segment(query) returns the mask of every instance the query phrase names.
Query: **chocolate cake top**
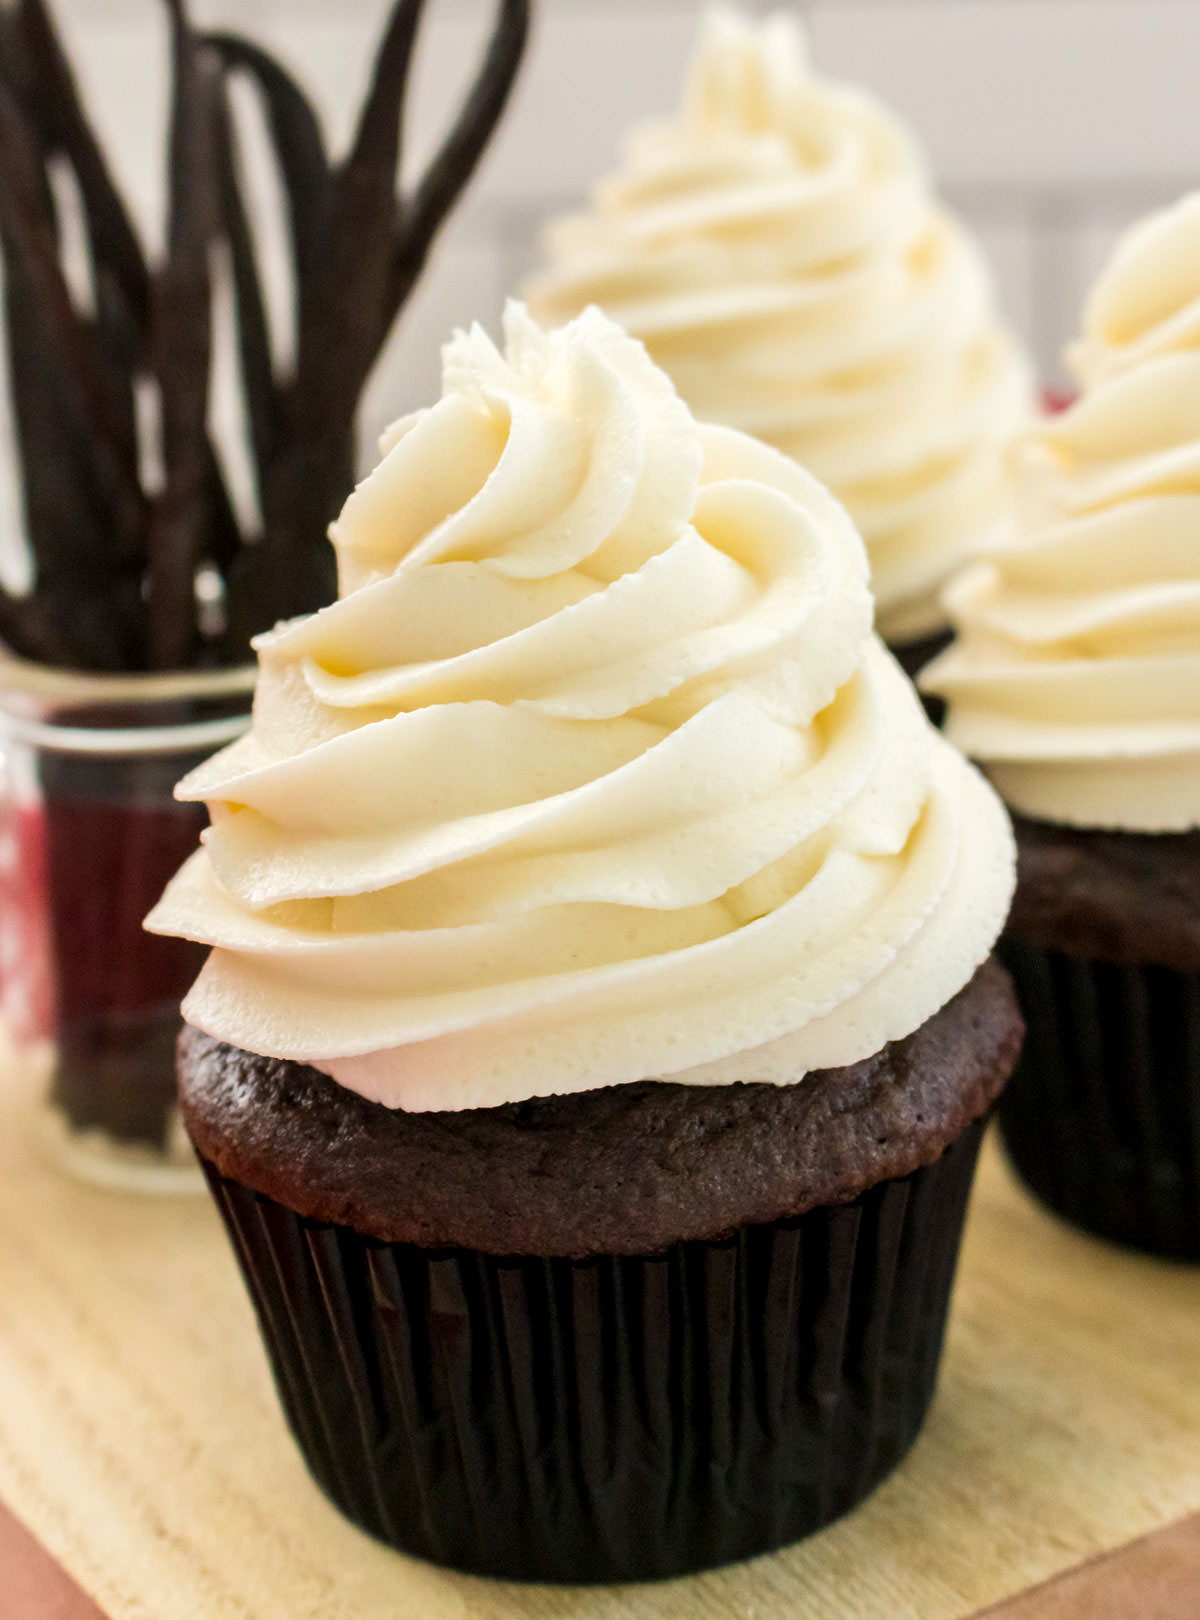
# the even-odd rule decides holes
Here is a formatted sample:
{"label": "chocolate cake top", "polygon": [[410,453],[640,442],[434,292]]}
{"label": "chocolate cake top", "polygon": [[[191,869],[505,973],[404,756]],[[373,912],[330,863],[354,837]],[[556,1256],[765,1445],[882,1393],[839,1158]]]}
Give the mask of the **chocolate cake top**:
{"label": "chocolate cake top", "polygon": [[1200,832],[1149,834],[1076,828],[1017,817],[1018,888],[1007,932],[1019,942],[1076,955],[1111,961],[1159,964],[1184,972],[1200,972]]}
{"label": "chocolate cake top", "polygon": [[647,1081],[454,1113],[392,1111],[350,1092],[309,1066],[252,1055],[188,1027],[180,1042],[183,1111],[196,1146],[221,1172],[304,1215],[345,1225],[381,1239],[500,1253],[586,1256],[605,1253],[655,1253],[681,1240],[718,1237],[743,1225],[796,1216],[813,1207],[850,1200],[868,1187],[926,1164],[988,1107],[1015,1061],[1022,1025],[1006,974],[990,960],[949,1004],[911,1035],[848,1067],[811,1072],[798,1085],[740,1084],[703,1087]]}

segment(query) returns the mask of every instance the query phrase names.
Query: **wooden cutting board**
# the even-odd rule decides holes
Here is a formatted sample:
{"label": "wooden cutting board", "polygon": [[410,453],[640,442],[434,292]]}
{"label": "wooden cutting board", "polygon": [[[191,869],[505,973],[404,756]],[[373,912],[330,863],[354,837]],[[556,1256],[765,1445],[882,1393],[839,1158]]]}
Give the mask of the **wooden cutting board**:
{"label": "wooden cutting board", "polygon": [[[281,1420],[245,1295],[214,1213],[204,1197],[144,1200],[79,1187],[44,1165],[34,1148],[29,1077],[10,1062],[0,1078],[0,1497],[113,1620],[622,1620],[957,1620],[1200,1508],[1200,1271],[1123,1255],[1068,1230],[1035,1207],[1014,1184],[993,1144],[985,1153],[969,1223],[939,1393],[923,1438],[898,1472],[864,1507],[805,1544],[746,1565],[657,1586],[575,1590],[506,1586],[448,1574],[384,1550],[343,1521],[310,1482]],[[1200,1580],[1200,1526],[1182,1526],[1133,1549],[1134,1592],[1148,1593],[1147,1572],[1172,1565]],[[1101,1613],[1071,1581],[1113,1586],[1102,1564],[1100,1584],[1085,1571],[1015,1605],[1011,1620],[1063,1620]],[[1182,1616],[1192,1610],[1137,1605],[1112,1614]]]}

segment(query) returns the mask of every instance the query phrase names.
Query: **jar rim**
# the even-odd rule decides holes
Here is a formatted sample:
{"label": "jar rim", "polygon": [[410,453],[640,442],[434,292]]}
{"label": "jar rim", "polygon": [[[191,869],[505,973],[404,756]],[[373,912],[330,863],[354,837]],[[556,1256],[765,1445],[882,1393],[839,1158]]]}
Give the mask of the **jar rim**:
{"label": "jar rim", "polygon": [[255,661],[216,669],[106,673],[73,670],[24,660],[0,645],[0,707],[5,707],[8,696],[44,699],[55,704],[73,705],[94,702],[151,702],[185,698],[213,698],[253,692],[259,670]]}
{"label": "jar rim", "polygon": [[47,752],[110,757],[157,756],[213,751],[238,739],[248,730],[251,718],[248,710],[240,714],[212,719],[189,721],[174,725],[109,727],[63,726],[50,721],[7,711],[3,717],[4,737],[15,742],[28,744]]}
{"label": "jar rim", "polygon": [[[242,664],[232,668],[109,674],[74,671],[24,660],[0,646],[0,726],[4,739],[55,753],[116,757],[182,754],[213,750],[235,740],[249,728],[257,664]],[[201,712],[186,719],[155,711],[180,703],[196,704]],[[81,722],[79,711],[90,709],[118,711],[96,726]],[[203,706],[245,698],[234,713],[205,714]],[[150,710],[145,718],[120,717],[119,710],[123,708]]]}

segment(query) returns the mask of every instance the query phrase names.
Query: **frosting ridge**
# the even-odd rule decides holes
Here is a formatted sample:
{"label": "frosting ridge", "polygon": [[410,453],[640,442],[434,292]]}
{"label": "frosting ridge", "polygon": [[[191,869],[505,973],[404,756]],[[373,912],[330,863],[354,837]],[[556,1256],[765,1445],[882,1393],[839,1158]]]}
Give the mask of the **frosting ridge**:
{"label": "frosting ridge", "polygon": [[1010,806],[1048,821],[1147,832],[1181,831],[1200,825],[1200,243],[1200,192],[1142,222],[1123,238],[1087,303],[1082,340],[1069,352],[1082,391],[1076,404],[1029,435],[1019,449],[1020,521],[946,592],[959,639],[920,679],[949,701],[948,735],[966,752],[982,761]]}
{"label": "frosting ridge", "polygon": [[868,544],[881,633],[898,642],[926,635],[946,623],[937,593],[949,574],[1007,513],[1011,497],[1002,448],[1031,408],[1028,366],[994,314],[989,276],[973,241],[934,200],[922,157],[909,131],[872,97],[814,74],[796,21],[780,12],[755,23],[724,6],[708,10],[677,117],[633,130],[619,171],[596,186],[588,211],[557,220],[545,234],[546,267],[525,286],[532,312],[543,322],[562,321],[595,302],[646,344],[698,416],[755,434],[801,462],[843,500]]}
{"label": "frosting ridge", "polygon": [[1007,819],[989,787],[928,725],[909,683],[872,633],[865,551],[842,507],[788,458],[729,429],[698,425],[642,347],[595,310],[551,333],[510,305],[504,355],[477,329],[447,345],[443,399],[388,432],[382,462],[351,496],[333,529],[342,594],[328,609],[262,636],[253,730],[186,778],[180,795],[209,803],[213,824],[148,923],[215,947],[183,1011],[192,1024],[253,1051],[315,1063],[345,1085],[395,1107],[453,1110],[658,1076],[696,1083],[797,1079],[809,1068],[853,1061],[912,1031],[958,991],[990,951],[1011,898],[1013,857]]}

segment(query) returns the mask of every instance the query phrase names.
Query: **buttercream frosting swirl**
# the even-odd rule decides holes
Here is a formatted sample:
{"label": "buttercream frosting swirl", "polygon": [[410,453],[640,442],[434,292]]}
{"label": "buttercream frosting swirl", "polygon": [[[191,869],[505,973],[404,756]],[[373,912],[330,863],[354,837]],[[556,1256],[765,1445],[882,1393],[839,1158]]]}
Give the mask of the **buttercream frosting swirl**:
{"label": "buttercream frosting swirl", "polygon": [[891,641],[915,640],[945,625],[938,594],[947,577],[1007,514],[1011,496],[1002,448],[1030,413],[1030,378],[1024,358],[996,317],[988,274],[972,238],[934,200],[923,159],[906,127],[870,96],[814,74],[797,21],[778,13],[757,23],[719,6],[707,12],[678,118],[634,129],[619,171],[596,187],[588,211],[555,222],[545,236],[546,267],[525,285],[531,311],[544,323],[566,319],[595,302],[644,342],[698,416],[752,433],[797,459],[842,498],[868,545],[880,630]]}
{"label": "buttercream frosting swirl", "polygon": [[1005,813],[987,784],[927,724],[910,684],[872,633],[865,551],[844,510],[814,479],[782,455],[726,428],[699,426],[643,348],[594,309],[558,332],[544,332],[515,304],[507,311],[504,355],[477,328],[446,346],[443,398],[387,434],[382,462],[351,496],[331,532],[339,560],[341,599],[313,617],[284,624],[257,642],[261,669],[251,732],[186,778],[180,796],[209,802],[213,824],[149,922],[215,947],[183,1010],[193,1024],[252,1051],[312,1062],[367,1097],[410,1109],[457,1109],[654,1077],[693,1081],[798,1080],[808,1068],[851,1062],[910,1032],[953,996],[989,952],[1011,898],[1012,852]]}
{"label": "buttercream frosting swirl", "polygon": [[1021,481],[1020,522],[946,593],[959,638],[921,682],[949,700],[948,735],[982,763],[1009,804],[1028,815],[1055,822],[1147,832],[1180,831],[1200,825],[1200,193],[1146,219],[1122,240],[1086,304],[1083,338],[1070,353],[1082,390],[1076,404],[1029,435],[1016,454]]}

